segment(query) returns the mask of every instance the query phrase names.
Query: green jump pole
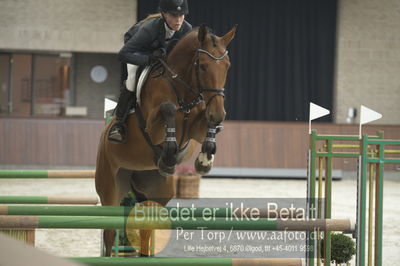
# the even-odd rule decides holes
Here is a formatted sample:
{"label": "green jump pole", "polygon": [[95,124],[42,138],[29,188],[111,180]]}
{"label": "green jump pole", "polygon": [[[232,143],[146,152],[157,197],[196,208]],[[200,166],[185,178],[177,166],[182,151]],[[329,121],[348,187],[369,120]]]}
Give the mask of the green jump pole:
{"label": "green jump pole", "polygon": [[49,204],[49,200],[47,196],[0,196],[0,203],[3,204]]}
{"label": "green jump pole", "polygon": [[[172,217],[178,217],[176,216],[187,217],[238,217],[275,218],[289,218],[296,217],[296,219],[302,218],[300,211],[293,211],[293,213],[289,213],[281,214],[279,209],[275,211],[269,211],[266,209],[257,209],[259,212],[257,216],[252,215],[250,208],[237,209],[213,207],[173,207],[169,206],[160,208],[156,207],[138,206],[140,207],[108,206],[37,206],[5,205],[0,207],[0,215],[56,215],[79,216],[128,216],[130,213],[135,216],[155,216],[157,215],[164,216],[168,215]],[[0,203],[8,203],[6,202],[17,203],[26,202],[27,200],[19,198],[20,197],[2,199],[0,198]],[[41,197],[36,200],[36,203],[48,204],[48,199],[45,197]]]}
{"label": "green jump pole", "polygon": [[[69,197],[47,196],[0,196],[0,204],[85,204],[94,205],[100,202],[97,197]],[[32,208],[33,206],[28,207]]]}
{"label": "green jump pole", "polygon": [[202,258],[198,259],[192,258],[121,258],[104,257],[100,258],[73,258],[72,260],[86,265],[95,266],[105,266],[116,265],[120,266],[127,265],[163,265],[167,266],[188,265],[221,265],[232,266],[232,259],[226,258]]}
{"label": "green jump pole", "polygon": [[12,179],[21,178],[46,179],[48,178],[52,179],[57,178],[94,178],[95,170],[0,170],[0,179],[5,178],[14,178]]}
{"label": "green jump pole", "polygon": [[134,258],[112,257],[79,257],[77,258],[67,258],[69,259],[86,265],[95,266],[128,266],[134,265],[179,266],[187,265],[196,266],[210,265],[223,266],[243,265],[250,266],[262,265],[289,266],[302,266],[301,259],[260,258],[169,258],[165,257],[153,258]]}
{"label": "green jump pole", "polygon": [[261,218],[257,220],[240,220],[228,218],[222,218],[208,219],[197,217],[188,219],[179,217],[142,217],[104,216],[12,216],[2,215],[0,218],[0,228],[56,228],[97,229],[124,229],[125,225],[129,229],[143,229],[147,230],[160,229],[176,229],[197,230],[202,228],[205,230],[274,230],[297,231],[313,231],[318,229],[330,231],[343,231],[352,230],[353,227],[349,219],[319,219],[307,221],[303,220],[275,219]]}
{"label": "green jump pole", "polygon": [[14,178],[12,179],[19,178],[48,178],[48,171],[46,170],[0,170],[0,178]]}
{"label": "green jump pole", "polygon": [[0,206],[0,215],[41,215],[43,216],[48,215],[59,216],[57,215],[80,216],[128,216],[131,208],[119,206],[31,206],[9,205],[7,206]]}
{"label": "green jump pole", "polygon": [[[3,206],[0,206],[0,215],[53,215],[76,216],[128,216],[132,211],[132,216],[138,208],[137,216],[138,215],[146,214],[143,216],[157,215],[156,210],[161,217],[163,215],[158,208],[146,207],[139,207],[139,208],[119,206],[34,206],[7,205]],[[218,217],[232,217],[232,210],[229,208],[220,208],[214,211],[212,207],[208,208],[195,208],[192,212],[190,207],[163,207],[164,213],[173,217]],[[37,203],[46,203],[44,198],[43,201]]]}

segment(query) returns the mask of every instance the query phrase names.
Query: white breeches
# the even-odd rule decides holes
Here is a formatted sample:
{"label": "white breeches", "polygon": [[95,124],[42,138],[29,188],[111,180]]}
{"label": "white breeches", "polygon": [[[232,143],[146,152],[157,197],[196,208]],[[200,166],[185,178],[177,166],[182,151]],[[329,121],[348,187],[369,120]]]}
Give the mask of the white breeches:
{"label": "white breeches", "polygon": [[136,76],[137,70],[139,66],[130,64],[127,64],[127,68],[128,76],[126,82],[126,87],[129,91],[133,92],[135,89]]}

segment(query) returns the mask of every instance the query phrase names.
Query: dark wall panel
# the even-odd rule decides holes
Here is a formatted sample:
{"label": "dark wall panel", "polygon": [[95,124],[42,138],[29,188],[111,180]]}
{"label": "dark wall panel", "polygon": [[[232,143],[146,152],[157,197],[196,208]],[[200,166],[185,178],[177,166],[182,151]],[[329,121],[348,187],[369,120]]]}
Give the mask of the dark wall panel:
{"label": "dark wall panel", "polygon": [[[226,86],[227,90],[226,105],[229,120],[268,120],[291,121],[306,121],[308,117],[308,105],[310,100],[331,110],[333,103],[334,66],[336,38],[336,20],[337,0],[304,0],[300,1],[286,0],[251,0],[243,1],[221,0],[189,0],[190,12],[187,19],[194,27],[204,23],[213,28],[216,34],[220,36],[227,32],[235,24],[239,24],[237,35],[229,48],[229,52],[232,64]],[[138,18],[141,19],[157,10],[158,0],[138,0]],[[327,117],[324,121],[329,121],[332,117]]]}
{"label": "dark wall panel", "polygon": [[[94,167],[96,162],[96,155],[100,136],[105,122],[101,119],[76,119],[0,118],[0,169],[6,165],[36,165],[44,167],[61,166],[89,166]],[[217,139],[218,151],[215,158],[214,167],[244,167],[267,168],[307,168],[307,154],[309,138],[308,134],[308,122],[265,122],[243,121],[226,121],[224,124],[225,130],[218,134]],[[349,125],[326,123],[313,123],[313,128],[318,130],[319,134],[342,135],[351,135],[358,134],[358,125]],[[375,135],[379,129],[383,131],[386,139],[400,139],[400,126],[380,125],[366,125],[363,129],[363,134]],[[334,169],[356,170],[356,160],[344,158],[334,160]],[[400,169],[400,164],[387,164],[385,169],[389,170]]]}

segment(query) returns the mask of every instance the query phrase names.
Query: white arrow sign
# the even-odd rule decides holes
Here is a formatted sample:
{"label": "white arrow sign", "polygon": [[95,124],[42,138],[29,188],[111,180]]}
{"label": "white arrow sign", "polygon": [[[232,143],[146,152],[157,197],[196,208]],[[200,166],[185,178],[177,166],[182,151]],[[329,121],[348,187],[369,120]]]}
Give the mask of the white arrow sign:
{"label": "white arrow sign", "polygon": [[310,101],[309,118],[309,134],[311,134],[311,121],[316,119],[327,115],[330,114],[330,111],[327,109],[315,104],[311,102]]}
{"label": "white arrow sign", "polygon": [[115,109],[117,105],[117,102],[114,101],[107,98],[105,98],[104,103],[104,118],[106,118],[106,113],[107,111]]}
{"label": "white arrow sign", "polygon": [[360,118],[359,133],[359,137],[361,140],[361,131],[362,125],[379,119],[382,118],[382,114],[379,113],[373,110],[362,105],[361,104],[360,111]]}

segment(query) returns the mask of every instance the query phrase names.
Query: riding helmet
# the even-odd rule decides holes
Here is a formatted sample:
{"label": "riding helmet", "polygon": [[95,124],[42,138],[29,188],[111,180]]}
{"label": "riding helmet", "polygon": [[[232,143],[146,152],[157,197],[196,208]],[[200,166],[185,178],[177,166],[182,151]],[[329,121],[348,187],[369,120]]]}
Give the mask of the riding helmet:
{"label": "riding helmet", "polygon": [[189,11],[187,0],[160,0],[159,7],[160,11],[164,13],[169,13],[182,15],[186,15],[190,12]]}

